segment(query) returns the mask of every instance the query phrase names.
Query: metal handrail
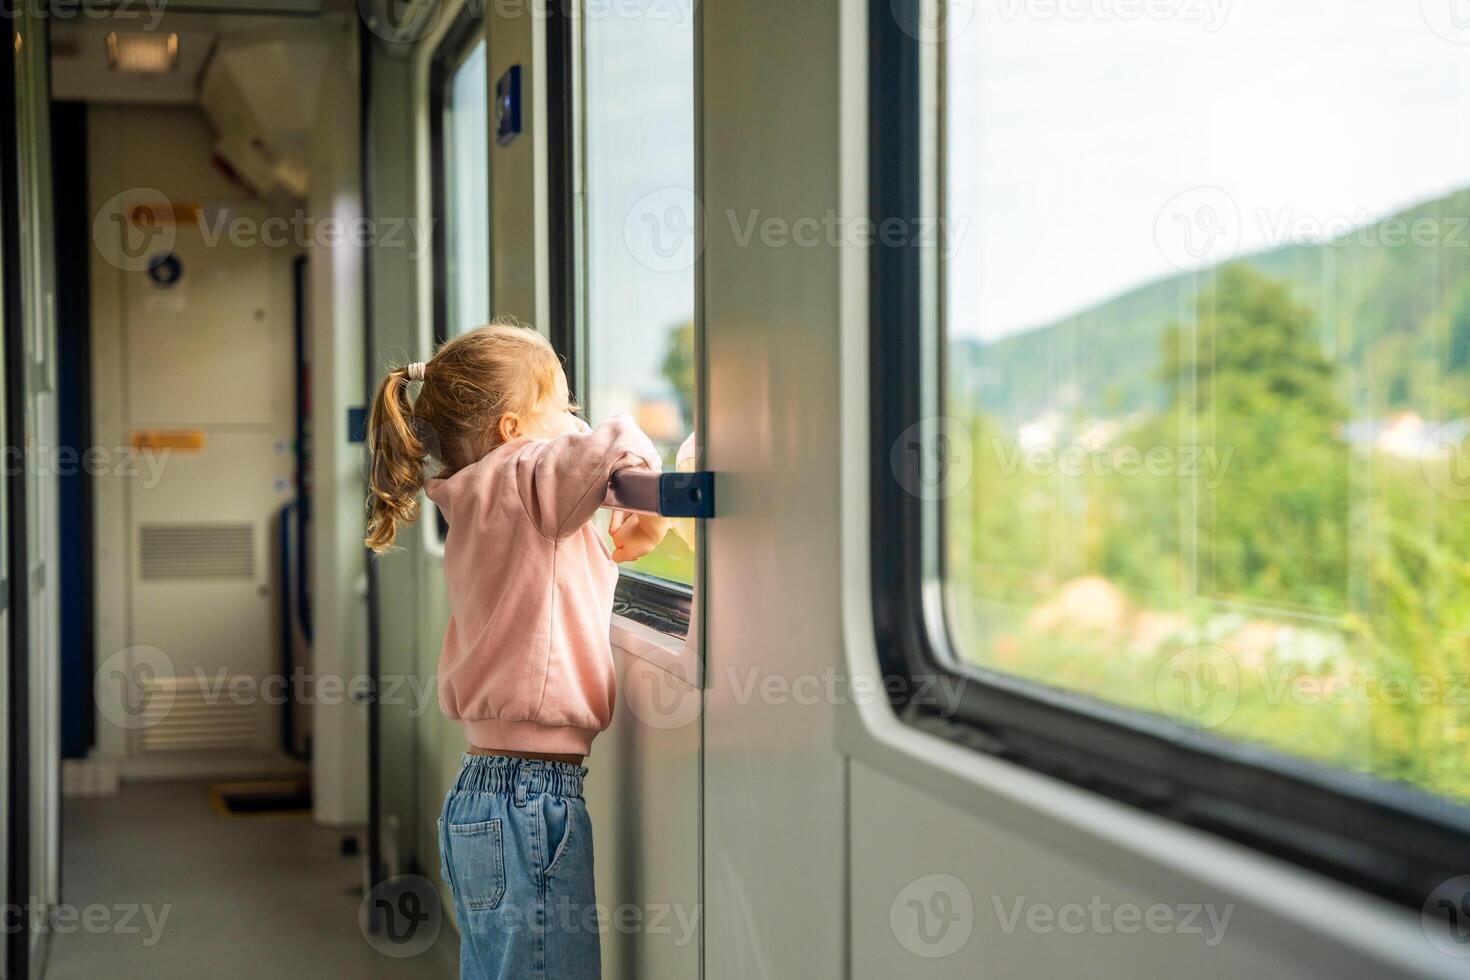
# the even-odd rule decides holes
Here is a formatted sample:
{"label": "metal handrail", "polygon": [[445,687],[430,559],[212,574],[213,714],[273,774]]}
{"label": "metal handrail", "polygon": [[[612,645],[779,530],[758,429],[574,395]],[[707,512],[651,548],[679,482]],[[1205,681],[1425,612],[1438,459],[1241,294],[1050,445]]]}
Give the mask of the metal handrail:
{"label": "metal handrail", "polygon": [[637,469],[624,469],[614,473],[610,482],[611,493],[607,503],[615,508],[660,515],[665,517],[708,518],[715,516],[714,474],[706,471],[657,472]]}

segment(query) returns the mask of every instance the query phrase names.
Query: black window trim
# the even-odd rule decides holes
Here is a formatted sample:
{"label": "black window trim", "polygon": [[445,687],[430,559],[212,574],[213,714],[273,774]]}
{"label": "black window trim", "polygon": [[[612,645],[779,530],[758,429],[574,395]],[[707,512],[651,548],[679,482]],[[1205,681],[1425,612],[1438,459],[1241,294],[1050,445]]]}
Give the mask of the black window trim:
{"label": "black window trim", "polygon": [[[587,391],[587,319],[580,277],[585,276],[585,219],[577,195],[580,177],[584,101],[578,84],[584,76],[579,67],[586,52],[578,31],[576,4],[570,0],[548,3],[545,21],[547,58],[548,192],[548,240],[550,263],[550,339],[562,357],[574,393]],[[694,595],[691,587],[621,568],[614,599],[614,613],[679,639],[688,636]]]}
{"label": "black window trim", "polygon": [[[925,290],[928,260],[917,246],[878,243],[870,250],[870,474],[874,629],[881,665],[898,715],[917,727],[1178,822],[1229,838],[1414,909],[1422,909],[1435,887],[1470,870],[1470,809],[1423,792],[1178,725],[1075,693],[966,665],[956,656],[943,609],[943,507],[902,490],[918,479],[917,460],[902,454],[903,476],[893,473],[889,450],[910,426],[943,416],[943,328]],[[869,207],[879,228],[885,219],[911,220],[923,214],[926,173],[921,170],[925,94],[938,106],[938,92],[923,93],[925,44],[900,26],[918,24],[920,0],[869,0]],[[962,694],[953,713],[913,693],[936,675],[963,679]]]}

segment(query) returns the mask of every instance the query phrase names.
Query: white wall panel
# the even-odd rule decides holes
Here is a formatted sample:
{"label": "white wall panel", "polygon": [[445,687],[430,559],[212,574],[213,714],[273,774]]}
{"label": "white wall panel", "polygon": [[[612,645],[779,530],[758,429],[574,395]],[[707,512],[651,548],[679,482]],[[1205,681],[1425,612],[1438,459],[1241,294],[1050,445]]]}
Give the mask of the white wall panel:
{"label": "white wall panel", "polygon": [[836,249],[741,237],[751,221],[819,219],[839,204],[837,1],[702,3],[702,189],[707,231],[702,273],[707,383],[705,465],[718,473],[718,515],[707,530],[704,852],[707,978],[840,977],[845,957],[843,764],[834,749],[835,698],[804,693],[840,663],[837,484],[839,263]]}
{"label": "white wall panel", "polygon": [[[1186,976],[1345,976],[1337,955],[1303,965],[1263,946],[1251,936],[1251,918],[1262,915],[1181,883],[1177,888],[1146,891],[1067,858],[1022,833],[1008,832],[856,761],[851,768],[853,980],[1038,976],[1087,976],[1102,980]],[[1381,975],[1366,968],[1359,976]]]}

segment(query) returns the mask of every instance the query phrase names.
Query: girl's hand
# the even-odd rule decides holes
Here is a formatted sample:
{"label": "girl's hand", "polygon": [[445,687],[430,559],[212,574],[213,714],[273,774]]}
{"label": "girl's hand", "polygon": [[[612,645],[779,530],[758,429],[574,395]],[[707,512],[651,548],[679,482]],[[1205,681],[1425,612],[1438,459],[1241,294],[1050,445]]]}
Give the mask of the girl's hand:
{"label": "girl's hand", "polygon": [[612,560],[617,563],[624,563],[643,557],[659,545],[669,528],[669,519],[653,515],[618,510],[613,512],[609,525],[609,532],[615,547]]}

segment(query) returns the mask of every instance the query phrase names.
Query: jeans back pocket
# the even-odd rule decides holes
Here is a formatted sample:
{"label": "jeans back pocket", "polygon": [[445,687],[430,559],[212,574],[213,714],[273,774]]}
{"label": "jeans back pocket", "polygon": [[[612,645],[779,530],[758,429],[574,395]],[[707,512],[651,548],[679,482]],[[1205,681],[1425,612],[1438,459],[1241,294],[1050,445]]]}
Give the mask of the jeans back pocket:
{"label": "jeans back pocket", "polygon": [[496,908],[506,890],[501,820],[494,819],[477,823],[448,825],[449,848],[448,863],[451,879],[451,887],[468,911]]}

